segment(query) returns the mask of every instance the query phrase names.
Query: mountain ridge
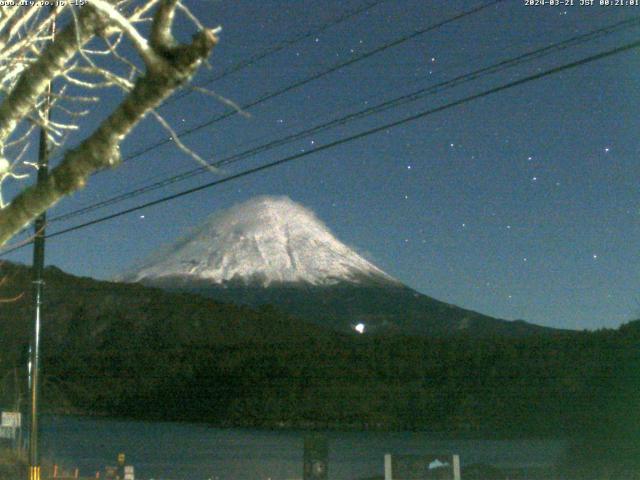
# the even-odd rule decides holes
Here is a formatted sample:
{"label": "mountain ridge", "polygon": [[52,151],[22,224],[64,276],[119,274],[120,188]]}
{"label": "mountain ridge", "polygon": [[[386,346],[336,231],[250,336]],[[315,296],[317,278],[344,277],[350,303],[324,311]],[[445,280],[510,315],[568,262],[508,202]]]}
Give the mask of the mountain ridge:
{"label": "mountain ridge", "polygon": [[[584,400],[600,390],[603,404],[611,400],[609,384],[594,389],[594,382],[607,382],[613,372],[619,372],[620,383],[636,396],[638,390],[628,382],[630,365],[640,333],[635,323],[619,331],[577,332],[519,338],[500,336],[477,338],[467,335],[432,338],[423,336],[342,334],[288,317],[269,307],[258,310],[214,302],[200,295],[178,294],[155,288],[75,277],[51,266],[46,268],[43,325],[43,404],[60,411],[152,420],[179,420],[207,422],[224,427],[368,429],[446,431],[458,434],[541,435],[556,434],[603,410],[597,406],[586,410]],[[1,378],[14,367],[24,373],[31,325],[31,269],[6,262],[0,264],[4,298],[21,297],[0,309]],[[1,389],[6,406],[15,398],[8,389]]]}

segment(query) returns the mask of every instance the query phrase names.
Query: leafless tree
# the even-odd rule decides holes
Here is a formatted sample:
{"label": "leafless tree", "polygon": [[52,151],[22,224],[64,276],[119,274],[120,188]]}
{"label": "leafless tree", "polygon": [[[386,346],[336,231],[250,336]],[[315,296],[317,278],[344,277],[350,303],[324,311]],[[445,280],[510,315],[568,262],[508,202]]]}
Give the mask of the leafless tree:
{"label": "leafless tree", "polygon": [[[205,28],[180,0],[88,0],[80,7],[75,0],[58,1],[50,8],[43,6],[46,2],[17,0],[14,6],[0,6],[0,191],[5,181],[17,181],[33,172],[33,163],[25,162],[23,158],[35,130],[45,128],[50,142],[63,152],[61,159],[53,168],[46,182],[31,182],[8,202],[0,199],[0,245],[4,244],[37,216],[63,198],[84,187],[90,175],[98,170],[116,167],[120,162],[120,144],[147,113],[155,116],[162,126],[170,131],[177,146],[200,158],[181,144],[168,123],[154,110],[162,101],[191,79],[202,63],[206,61],[217,41],[217,29]],[[78,119],[93,109],[106,88],[118,88],[123,92],[121,101],[92,132],[83,133]],[[193,22],[197,31],[188,44],[178,43],[172,33],[175,14],[183,14]],[[62,145],[68,133],[76,130],[83,138],[76,147],[64,150]],[[49,84],[54,80],[63,87],[48,95]],[[55,114],[51,120],[43,107],[48,101]],[[54,36],[50,27],[53,22],[61,26]]]}

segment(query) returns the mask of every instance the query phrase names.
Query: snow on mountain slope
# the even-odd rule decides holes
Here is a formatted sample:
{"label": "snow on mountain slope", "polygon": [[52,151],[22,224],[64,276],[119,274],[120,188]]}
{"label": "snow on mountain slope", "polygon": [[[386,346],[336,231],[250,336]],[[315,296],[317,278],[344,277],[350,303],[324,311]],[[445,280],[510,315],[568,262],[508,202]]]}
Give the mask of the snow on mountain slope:
{"label": "snow on mountain slope", "polygon": [[303,282],[313,285],[329,285],[344,281],[356,284],[368,280],[398,284],[398,282],[338,240],[313,212],[283,196],[260,196],[211,216],[205,223],[190,234],[145,262],[134,273],[125,276],[125,280],[151,283],[155,280],[177,277],[220,284],[239,281],[246,284],[256,284],[267,286],[273,283]]}

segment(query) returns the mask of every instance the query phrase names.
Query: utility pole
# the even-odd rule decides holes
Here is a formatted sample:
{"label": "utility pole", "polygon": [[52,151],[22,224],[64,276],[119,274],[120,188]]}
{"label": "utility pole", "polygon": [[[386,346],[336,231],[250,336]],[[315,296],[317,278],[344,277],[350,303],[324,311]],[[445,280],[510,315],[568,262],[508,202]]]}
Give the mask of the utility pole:
{"label": "utility pole", "polygon": [[[39,427],[38,408],[40,393],[40,332],[41,326],[44,283],[43,276],[45,253],[45,237],[46,211],[37,217],[34,227],[34,240],[32,273],[33,277],[33,304],[34,326],[32,336],[30,354],[31,387],[30,396],[30,426],[29,449],[29,480],[40,480],[39,435]],[[51,83],[48,83],[45,95],[42,118],[45,123],[40,130],[37,169],[37,180],[38,184],[47,182],[49,173],[48,159],[49,155],[49,144],[48,133],[46,124],[50,118],[51,96]],[[55,36],[55,18],[51,24],[51,36]],[[54,6],[50,12],[54,14]]]}
{"label": "utility pole", "polygon": [[[35,221],[34,231],[33,264],[32,268],[33,282],[33,301],[34,325],[32,336],[30,354],[31,387],[30,396],[30,426],[29,449],[29,480],[40,480],[40,467],[38,445],[39,438],[38,407],[40,392],[40,336],[44,283],[43,276],[45,249],[45,235],[46,213],[42,213]],[[43,127],[40,136],[37,182],[45,182],[48,176],[47,149],[47,133]]]}

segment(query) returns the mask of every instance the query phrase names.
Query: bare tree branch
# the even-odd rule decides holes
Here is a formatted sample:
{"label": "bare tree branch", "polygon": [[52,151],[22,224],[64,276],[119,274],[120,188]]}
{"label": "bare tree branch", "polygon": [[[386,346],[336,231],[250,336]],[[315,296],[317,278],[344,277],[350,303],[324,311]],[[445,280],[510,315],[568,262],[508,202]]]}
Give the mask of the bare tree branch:
{"label": "bare tree branch", "polygon": [[[27,68],[0,107],[0,147],[9,138],[18,123],[34,110],[48,82],[57,76],[65,77],[86,91],[97,85],[117,85],[127,92],[123,100],[93,133],[72,150],[67,151],[62,160],[51,172],[47,181],[26,188],[0,211],[0,246],[38,215],[55,204],[62,198],[84,187],[90,175],[98,170],[113,167],[120,163],[120,143],[146,114],[150,112],[179,87],[190,79],[202,63],[206,61],[217,41],[217,29],[201,29],[189,44],[177,44],[172,33],[173,21],[178,4],[177,0],[164,0],[149,2],[158,5],[153,19],[149,42],[138,32],[129,18],[117,9],[117,3],[112,0],[92,0],[87,7],[81,8],[77,18],[58,35]],[[100,71],[82,48],[95,34],[114,33],[120,32],[127,36],[144,62],[146,70],[132,81],[105,69],[100,73],[105,79],[102,84],[73,77],[64,67],[79,52],[90,66],[76,69],[81,74],[96,73]],[[60,122],[48,122],[48,131],[60,133],[74,127]],[[149,9],[137,9],[138,22]],[[110,51],[115,52],[115,47],[107,41]],[[169,125],[163,120],[163,126],[172,131]],[[131,67],[132,80],[136,71]],[[72,97],[60,95],[57,99]]]}
{"label": "bare tree branch", "polygon": [[83,8],[77,23],[72,23],[59,34],[54,41],[45,48],[37,61],[33,64],[21,75],[20,79],[9,95],[0,105],[0,144],[3,144],[14,130],[17,124],[33,110],[40,96],[46,89],[49,82],[62,72],[66,64],[77,52],[78,48],[88,41],[102,25],[102,20],[97,16],[96,11],[88,8]]}

